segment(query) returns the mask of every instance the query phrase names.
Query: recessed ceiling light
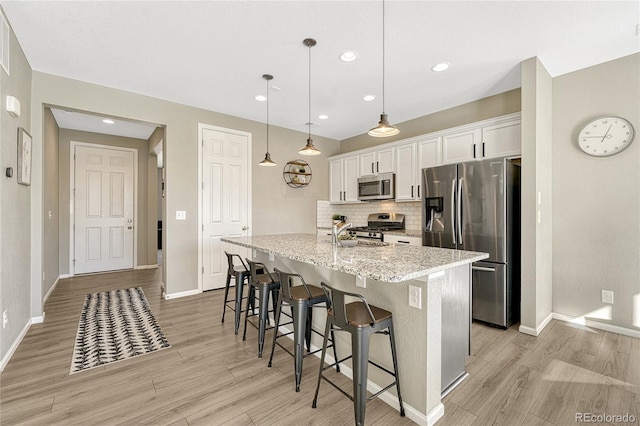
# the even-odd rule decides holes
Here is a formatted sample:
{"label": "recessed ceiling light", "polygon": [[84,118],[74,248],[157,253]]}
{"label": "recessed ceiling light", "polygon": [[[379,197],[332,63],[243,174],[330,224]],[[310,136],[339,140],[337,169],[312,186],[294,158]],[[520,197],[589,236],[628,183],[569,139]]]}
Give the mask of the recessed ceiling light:
{"label": "recessed ceiling light", "polygon": [[447,70],[450,66],[451,64],[447,62],[443,62],[435,65],[431,68],[432,71],[437,72],[441,72]]}
{"label": "recessed ceiling light", "polygon": [[339,57],[341,61],[346,62],[351,62],[357,59],[358,57],[358,53],[354,51],[344,51]]}
{"label": "recessed ceiling light", "polygon": [[362,99],[365,101],[372,101],[376,98],[375,95],[365,95]]}
{"label": "recessed ceiling light", "polygon": [[263,102],[267,100],[267,97],[263,95],[256,95],[254,99],[258,101]]}
{"label": "recessed ceiling light", "polygon": [[107,119],[103,119],[102,122],[106,124],[114,124],[115,122],[113,120]]}
{"label": "recessed ceiling light", "polygon": [[318,116],[319,119],[324,120],[328,119],[328,115],[324,114],[322,114]]}

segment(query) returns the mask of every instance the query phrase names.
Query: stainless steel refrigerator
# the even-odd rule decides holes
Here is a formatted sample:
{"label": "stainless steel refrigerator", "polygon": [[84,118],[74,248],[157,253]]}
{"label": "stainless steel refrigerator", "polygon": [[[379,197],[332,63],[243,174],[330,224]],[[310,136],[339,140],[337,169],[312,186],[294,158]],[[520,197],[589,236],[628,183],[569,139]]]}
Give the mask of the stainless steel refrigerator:
{"label": "stainless steel refrigerator", "polygon": [[424,192],[423,203],[423,245],[489,253],[489,259],[472,264],[472,318],[504,328],[519,320],[520,302],[520,166],[511,160],[499,158],[455,164],[423,169],[422,174]]}

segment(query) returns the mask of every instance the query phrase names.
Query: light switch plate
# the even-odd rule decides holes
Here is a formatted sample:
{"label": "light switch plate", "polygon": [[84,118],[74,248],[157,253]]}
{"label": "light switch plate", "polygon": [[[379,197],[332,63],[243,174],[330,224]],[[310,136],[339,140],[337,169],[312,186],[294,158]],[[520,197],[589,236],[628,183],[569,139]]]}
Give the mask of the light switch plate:
{"label": "light switch plate", "polygon": [[176,220],[186,220],[186,211],[176,211]]}

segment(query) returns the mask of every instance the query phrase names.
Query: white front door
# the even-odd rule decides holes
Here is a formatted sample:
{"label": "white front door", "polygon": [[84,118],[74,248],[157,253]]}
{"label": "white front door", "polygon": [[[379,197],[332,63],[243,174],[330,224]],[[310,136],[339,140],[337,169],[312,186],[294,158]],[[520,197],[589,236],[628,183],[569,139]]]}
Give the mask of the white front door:
{"label": "white front door", "polygon": [[134,264],[134,151],[76,145],[74,151],[75,156],[74,185],[74,216],[75,220],[74,241],[74,273],[80,274],[133,268]]}
{"label": "white front door", "polygon": [[239,254],[244,258],[248,256],[248,250],[236,245],[222,243],[220,239],[224,237],[249,235],[250,212],[249,187],[250,165],[250,134],[209,126],[201,125],[200,129],[202,145],[202,272],[202,290],[208,290],[225,287],[227,272],[227,262],[224,250]]}

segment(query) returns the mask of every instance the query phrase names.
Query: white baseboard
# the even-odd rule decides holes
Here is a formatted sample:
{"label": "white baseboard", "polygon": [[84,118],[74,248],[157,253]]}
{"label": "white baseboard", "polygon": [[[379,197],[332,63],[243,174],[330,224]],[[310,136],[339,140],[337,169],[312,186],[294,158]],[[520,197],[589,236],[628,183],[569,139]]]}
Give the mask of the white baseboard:
{"label": "white baseboard", "polygon": [[[403,402],[406,417],[418,424],[424,426],[429,426],[434,425],[436,421],[444,415],[444,405],[441,403],[427,415],[421,412],[405,402]],[[399,402],[397,397],[390,392],[386,391],[377,397],[399,412]],[[367,380],[367,390],[373,394],[378,392],[383,388],[370,380]],[[344,364],[340,364],[340,373],[353,380],[352,369]],[[325,356],[325,362],[332,365],[336,360],[328,350]],[[287,327],[281,326],[277,329],[282,333],[287,333],[293,331]],[[315,351],[321,348],[311,344],[311,351]],[[321,351],[314,354],[317,358],[321,358]],[[294,336],[290,333],[287,337],[293,341]]]}
{"label": "white baseboard", "polygon": [[139,265],[134,268],[134,269],[138,270],[151,269],[156,269],[158,268],[158,264],[152,264],[150,265]]}
{"label": "white baseboard", "polygon": [[69,274],[61,274],[59,277],[59,279],[64,279],[69,278],[72,276]]}
{"label": "white baseboard", "polygon": [[542,321],[543,322],[534,329],[535,328],[533,328],[521,325],[519,327],[519,331],[525,334],[531,335],[537,337],[553,318],[553,314],[551,313]]}
{"label": "white baseboard", "polygon": [[640,331],[596,321],[586,318],[583,316],[578,317],[557,313],[552,313],[554,319],[598,329],[623,335],[636,338],[640,338]]}
{"label": "white baseboard", "polygon": [[24,327],[11,346],[5,355],[0,362],[0,372],[4,370],[5,367],[8,363],[22,341],[29,329],[32,323],[32,319],[30,319]]}
{"label": "white baseboard", "polygon": [[30,323],[33,324],[43,323],[45,318],[45,313],[44,310],[41,316],[33,317],[31,318]]}
{"label": "white baseboard", "polygon": [[56,278],[56,279],[51,287],[43,299],[43,305],[44,305],[58,284],[60,279],[60,277]]}
{"label": "white baseboard", "polygon": [[165,300],[175,299],[178,298],[190,296],[199,294],[203,293],[200,290],[196,289],[197,290],[192,290],[181,292],[168,294],[164,292],[164,296]]}

